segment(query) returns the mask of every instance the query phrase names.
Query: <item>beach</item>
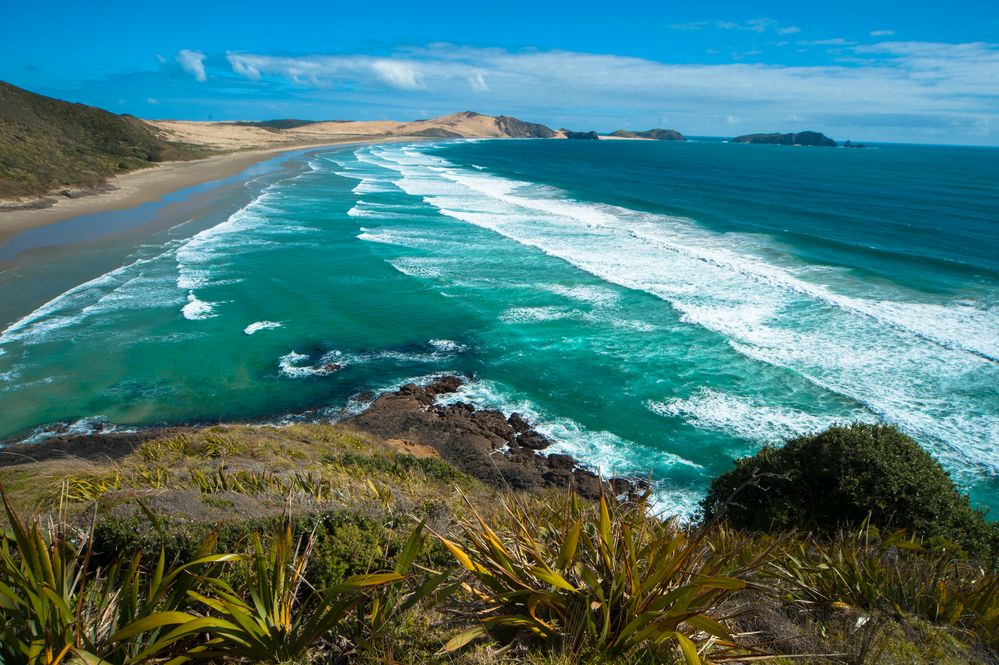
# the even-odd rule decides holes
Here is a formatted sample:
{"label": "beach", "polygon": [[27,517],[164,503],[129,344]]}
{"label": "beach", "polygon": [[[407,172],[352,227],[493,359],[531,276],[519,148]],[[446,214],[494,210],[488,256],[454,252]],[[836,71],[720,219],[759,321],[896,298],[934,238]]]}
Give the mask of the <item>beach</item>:
{"label": "beach", "polygon": [[257,163],[291,151],[322,147],[327,145],[404,140],[398,137],[375,136],[369,137],[331,137],[325,140],[313,143],[278,143],[270,147],[228,152],[197,160],[166,162],[150,168],[130,172],[110,179],[107,190],[71,198],[52,193],[55,204],[42,208],[27,208],[0,212],[0,245],[22,231],[59,222],[81,216],[124,209],[157,200],[171,192],[202,183],[229,177]]}

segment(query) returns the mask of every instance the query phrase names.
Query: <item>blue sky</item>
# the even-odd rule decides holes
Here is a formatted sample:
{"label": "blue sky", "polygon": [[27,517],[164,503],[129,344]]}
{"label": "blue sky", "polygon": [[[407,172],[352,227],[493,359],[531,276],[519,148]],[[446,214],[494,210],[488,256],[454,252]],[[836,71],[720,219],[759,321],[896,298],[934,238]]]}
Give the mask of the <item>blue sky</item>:
{"label": "blue sky", "polygon": [[110,0],[78,0],[74,2],[10,3],[4,8],[5,38],[0,44],[0,79],[49,95],[150,118],[221,119],[305,118],[310,119],[410,119],[469,109],[580,129],[671,127],[690,135],[728,136],[747,132],[816,129],[839,139],[999,145],[999,2],[957,0],[934,6],[909,2],[620,2],[616,3],[380,2],[179,2],[148,4]]}

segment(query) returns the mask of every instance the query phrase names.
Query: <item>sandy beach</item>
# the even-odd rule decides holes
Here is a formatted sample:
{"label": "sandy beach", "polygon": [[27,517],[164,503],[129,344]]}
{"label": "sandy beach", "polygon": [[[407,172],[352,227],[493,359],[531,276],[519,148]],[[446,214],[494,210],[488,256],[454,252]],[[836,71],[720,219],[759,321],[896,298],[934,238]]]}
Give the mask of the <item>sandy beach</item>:
{"label": "sandy beach", "polygon": [[319,143],[307,144],[282,144],[271,147],[216,155],[203,159],[190,161],[166,162],[152,168],[135,171],[118,176],[109,181],[110,189],[78,198],[56,197],[56,202],[48,208],[26,209],[0,212],[0,244],[21,231],[89,214],[124,209],[157,200],[172,191],[231,176],[259,162],[286,152],[340,144],[394,141],[403,140],[397,137],[376,136],[363,139],[353,137],[340,139],[332,137]]}
{"label": "sandy beach", "polygon": [[[201,160],[171,162],[114,177],[108,182],[109,190],[72,198],[49,193],[56,201],[51,207],[0,211],[0,245],[18,232],[87,214],[123,209],[156,200],[169,192],[233,175],[254,164],[284,152],[333,145],[459,137],[494,138],[511,136],[495,117],[466,112],[412,122],[378,121],[317,122],[277,132],[257,126],[230,122],[210,122],[159,120],[146,122],[172,140],[200,146],[221,153]],[[19,205],[27,201],[0,201],[0,205]]]}

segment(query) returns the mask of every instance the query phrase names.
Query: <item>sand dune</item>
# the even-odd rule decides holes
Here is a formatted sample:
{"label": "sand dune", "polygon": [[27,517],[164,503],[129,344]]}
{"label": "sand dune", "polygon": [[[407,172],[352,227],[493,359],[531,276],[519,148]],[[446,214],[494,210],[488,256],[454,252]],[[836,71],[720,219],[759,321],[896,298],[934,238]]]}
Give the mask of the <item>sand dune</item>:
{"label": "sand dune", "polygon": [[231,122],[149,121],[153,126],[164,132],[172,139],[226,151],[267,148],[282,146],[321,144],[324,140],[368,139],[382,137],[441,137],[496,138],[525,135],[529,131],[522,128],[528,124],[509,118],[505,124],[500,118],[469,112],[459,112],[431,119],[407,122],[383,121],[318,122],[289,129],[277,130]]}

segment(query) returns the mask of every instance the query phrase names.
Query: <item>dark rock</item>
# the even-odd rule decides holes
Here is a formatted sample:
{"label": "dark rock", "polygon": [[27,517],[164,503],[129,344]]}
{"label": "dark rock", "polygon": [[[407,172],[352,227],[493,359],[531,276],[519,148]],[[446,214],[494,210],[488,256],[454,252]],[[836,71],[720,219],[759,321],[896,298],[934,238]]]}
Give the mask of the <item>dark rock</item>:
{"label": "dark rock", "polygon": [[517,412],[512,412],[508,418],[508,422],[515,432],[519,434],[529,431],[531,427],[530,423]]}
{"label": "dark rock", "polygon": [[327,373],[333,373],[339,371],[343,366],[342,364],[334,363],[326,363],[320,367],[322,372]]}
{"label": "dark rock", "polygon": [[551,441],[541,434],[533,430],[529,430],[518,435],[516,439],[516,443],[523,447],[535,450],[542,450],[547,448],[551,445]]}
{"label": "dark rock", "polygon": [[737,143],[770,144],[828,147],[836,147],[835,141],[818,132],[810,131],[795,133],[789,133],[753,134],[734,137],[730,142]]}
{"label": "dark rock", "polygon": [[531,428],[529,423],[517,413],[506,418],[501,412],[488,409],[477,410],[473,404],[458,402],[448,405],[435,405],[436,395],[454,392],[463,384],[458,377],[441,377],[424,387],[408,384],[396,391],[381,395],[366,411],[347,421],[350,425],[384,438],[402,439],[432,447],[447,461],[466,473],[494,485],[518,490],[533,491],[548,487],[573,487],[584,496],[592,498],[600,494],[601,480],[589,470],[581,468],[571,456],[561,454],[541,455],[536,451],[552,445],[548,439]]}
{"label": "dark rock", "polygon": [[446,376],[436,380],[427,386],[426,390],[437,395],[455,392],[465,383],[461,378],[453,376]]}
{"label": "dark rock", "polygon": [[599,140],[599,136],[595,131],[583,132],[576,132],[563,128],[559,130],[562,131],[567,139],[580,140]]}

